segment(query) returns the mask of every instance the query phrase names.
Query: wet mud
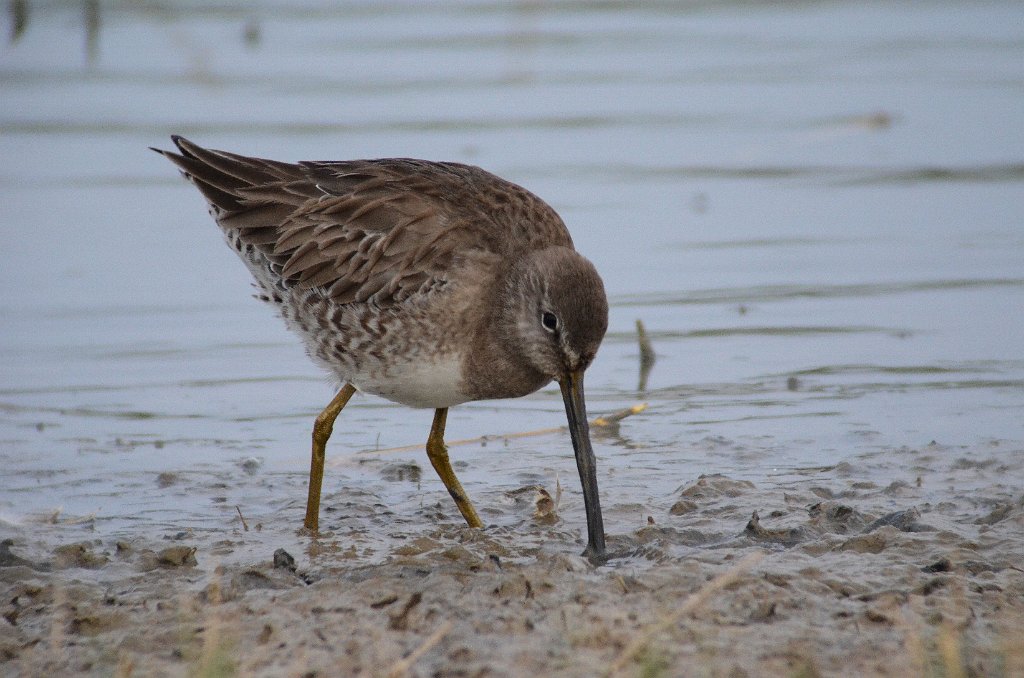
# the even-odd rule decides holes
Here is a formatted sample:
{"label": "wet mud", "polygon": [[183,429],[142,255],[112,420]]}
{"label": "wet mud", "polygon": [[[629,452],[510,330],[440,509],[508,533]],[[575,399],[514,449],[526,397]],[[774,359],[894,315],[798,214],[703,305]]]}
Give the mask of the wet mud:
{"label": "wet mud", "polygon": [[[362,464],[366,481],[362,490],[337,488],[325,497],[325,530],[317,539],[302,533],[300,503],[248,517],[239,507],[225,512],[219,528],[144,529],[115,536],[89,521],[29,520],[0,544],[0,653],[5,675],[357,675],[468,676],[725,675],[1022,675],[1024,661],[1018,633],[1024,618],[1024,453],[1011,445],[969,449],[938,447],[889,451],[918,482],[886,482],[856,460],[752,481],[712,473],[692,478],[655,500],[637,506],[608,482],[610,562],[597,568],[582,558],[582,511],[571,487],[527,485],[483,491],[477,502],[496,520],[482,531],[463,526],[439,489],[423,482],[420,462],[374,458]],[[193,501],[216,505],[238,485],[249,488],[266,483],[282,490],[281,477],[240,471],[218,483],[200,482],[185,472],[175,479]],[[762,554],[755,564],[734,573],[737,564],[752,554]],[[722,576],[730,583],[693,602]],[[635,512],[634,525],[620,518]]]}

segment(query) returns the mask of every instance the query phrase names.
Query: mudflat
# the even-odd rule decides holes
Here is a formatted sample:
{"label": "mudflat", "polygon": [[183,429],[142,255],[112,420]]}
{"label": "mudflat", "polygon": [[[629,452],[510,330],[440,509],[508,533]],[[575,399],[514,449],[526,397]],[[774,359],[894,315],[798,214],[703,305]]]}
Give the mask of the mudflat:
{"label": "mudflat", "polygon": [[[464,526],[437,481],[425,482],[414,454],[407,461],[377,454],[360,464],[367,482],[359,490],[337,490],[325,497],[325,533],[318,540],[298,533],[300,502],[247,515],[223,496],[269,484],[280,490],[303,479],[243,471],[214,478],[184,473],[134,479],[193,502],[222,506],[220,528],[153,530],[96,537],[95,517],[47,515],[8,529],[0,554],[3,627],[0,652],[4,675],[172,675],[648,676],[873,675],[1018,676],[1024,674],[1020,629],[1024,623],[1024,455],[1019,447],[994,442],[974,449],[933,445],[879,451],[830,466],[807,468],[754,482],[714,473],[693,478],[661,500],[637,505],[607,482],[612,561],[597,569],[577,555],[583,544],[581,499],[567,487],[532,485],[485,491],[479,502],[495,523],[480,531]],[[635,525],[623,530],[622,515],[636,514]],[[873,468],[882,459],[888,482]]]}

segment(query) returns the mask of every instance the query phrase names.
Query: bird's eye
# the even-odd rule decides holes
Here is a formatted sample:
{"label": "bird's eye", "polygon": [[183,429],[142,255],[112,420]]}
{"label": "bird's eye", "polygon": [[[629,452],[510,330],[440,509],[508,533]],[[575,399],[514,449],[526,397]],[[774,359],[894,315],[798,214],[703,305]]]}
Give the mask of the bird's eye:
{"label": "bird's eye", "polygon": [[548,331],[553,332],[558,329],[558,318],[553,313],[546,311],[542,313],[541,321],[543,325]]}

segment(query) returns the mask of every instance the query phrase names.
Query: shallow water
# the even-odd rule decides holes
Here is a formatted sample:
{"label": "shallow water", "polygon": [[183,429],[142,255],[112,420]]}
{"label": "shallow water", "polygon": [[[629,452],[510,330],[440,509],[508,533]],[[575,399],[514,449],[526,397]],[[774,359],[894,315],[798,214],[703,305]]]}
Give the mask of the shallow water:
{"label": "shallow water", "polygon": [[[1024,19],[1019,3],[789,3],[504,5],[481,2],[450,6],[354,4],[273,9],[269,3],[122,7],[102,13],[92,61],[78,4],[33,6],[25,30],[0,52],[0,231],[3,237],[0,318],[0,528],[39,533],[41,523],[89,536],[173,535],[183,530],[238,536],[239,513],[267,528],[240,541],[259,546],[291,543],[303,512],[311,420],[333,393],[271,311],[250,298],[248,274],[223,242],[194,190],[146,146],[167,146],[170,132],[188,135],[204,145],[288,160],[402,155],[476,163],[535,191],[562,213],[578,246],[603,273],[612,303],[609,336],[587,378],[589,409],[599,415],[646,401],[649,409],[594,437],[609,535],[626,535],[675,502],[677,491],[705,472],[773,484],[847,461],[866,482],[912,481],[917,472],[892,454],[900,449],[945,454],[944,470],[966,453],[1018,454],[1024,438]],[[367,563],[440,524],[457,531],[454,508],[419,451],[386,451],[423,442],[431,416],[360,396],[344,411],[330,444],[324,522],[367,546],[357,553]],[[583,534],[581,503],[568,435],[553,434],[452,446],[461,478],[499,541],[564,549]],[[448,438],[465,439],[561,426],[565,417],[555,388],[525,399],[460,406],[449,414]],[[537,484],[553,492],[564,489],[557,527],[533,520],[531,503],[508,493]],[[658,356],[645,388],[640,390],[635,320],[644,321]]]}

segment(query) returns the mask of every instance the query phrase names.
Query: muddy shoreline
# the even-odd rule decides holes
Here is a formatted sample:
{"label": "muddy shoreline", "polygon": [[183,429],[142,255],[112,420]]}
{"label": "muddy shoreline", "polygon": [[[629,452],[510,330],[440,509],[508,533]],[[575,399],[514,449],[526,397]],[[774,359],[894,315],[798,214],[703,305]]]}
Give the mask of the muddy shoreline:
{"label": "muddy shoreline", "polygon": [[[856,462],[805,470],[802,480],[752,482],[715,474],[694,478],[660,502],[639,507],[647,519],[629,530],[614,520],[608,535],[612,561],[597,569],[580,557],[582,516],[568,489],[524,486],[485,495],[490,503],[505,495],[507,518],[479,532],[460,525],[434,490],[418,509],[383,506],[373,491],[328,494],[324,536],[313,541],[288,525],[301,506],[246,516],[238,509],[222,530],[189,529],[111,535],[85,522],[34,519],[3,526],[10,535],[0,547],[0,587],[3,593],[0,652],[4,675],[82,674],[130,676],[229,675],[593,676],[918,675],[1016,676],[1024,674],[1024,651],[1018,639],[1024,619],[1024,456],[1019,448],[1007,445],[892,451],[915,480],[880,483],[860,476]],[[377,460],[368,471],[388,484],[418,482],[416,461]],[[212,490],[181,475],[172,480],[194,499]],[[612,516],[634,509],[611,489]],[[375,529],[388,532],[388,540],[372,540]]]}

